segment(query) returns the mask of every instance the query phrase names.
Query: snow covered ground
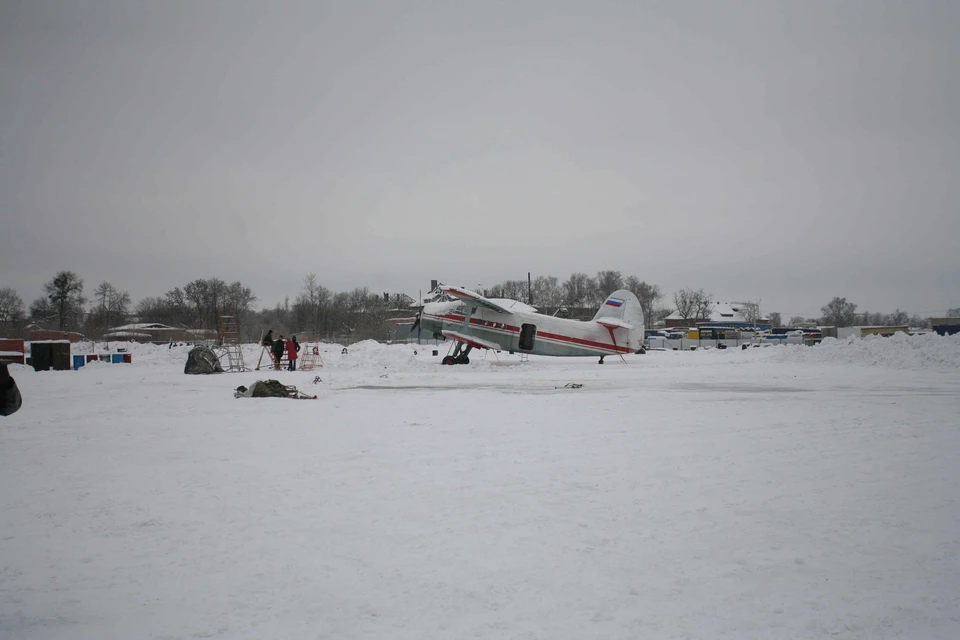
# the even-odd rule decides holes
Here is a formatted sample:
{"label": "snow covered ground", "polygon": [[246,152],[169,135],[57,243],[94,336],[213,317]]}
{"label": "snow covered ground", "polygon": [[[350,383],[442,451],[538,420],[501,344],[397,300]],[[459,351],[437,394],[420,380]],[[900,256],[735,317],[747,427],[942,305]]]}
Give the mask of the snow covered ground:
{"label": "snow covered ground", "polygon": [[[324,369],[311,373],[267,372],[184,377],[185,348],[134,346],[134,364],[91,364],[76,372],[34,372],[14,366],[26,402],[19,413],[0,420],[0,638],[571,638],[958,638],[960,625],[960,339],[923,336],[736,351],[654,352],[599,366],[592,360],[476,356],[470,366],[441,367],[427,349],[414,356],[412,345],[355,344],[345,356],[328,346]],[[234,399],[232,388],[269,376],[318,394],[319,400]]]}

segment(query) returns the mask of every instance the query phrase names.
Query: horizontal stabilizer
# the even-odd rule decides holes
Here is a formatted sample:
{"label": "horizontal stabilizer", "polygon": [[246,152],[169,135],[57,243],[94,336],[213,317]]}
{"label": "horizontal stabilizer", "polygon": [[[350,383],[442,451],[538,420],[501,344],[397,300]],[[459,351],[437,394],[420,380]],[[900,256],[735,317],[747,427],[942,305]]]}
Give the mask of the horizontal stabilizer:
{"label": "horizontal stabilizer", "polygon": [[610,329],[623,329],[630,330],[634,329],[634,326],[616,318],[610,317],[602,317],[596,319],[596,322],[601,325]]}
{"label": "horizontal stabilizer", "polygon": [[475,336],[455,331],[447,330],[443,330],[442,334],[450,339],[470,345],[472,347],[482,349],[490,349],[499,351],[503,348],[497,343],[479,338]]}

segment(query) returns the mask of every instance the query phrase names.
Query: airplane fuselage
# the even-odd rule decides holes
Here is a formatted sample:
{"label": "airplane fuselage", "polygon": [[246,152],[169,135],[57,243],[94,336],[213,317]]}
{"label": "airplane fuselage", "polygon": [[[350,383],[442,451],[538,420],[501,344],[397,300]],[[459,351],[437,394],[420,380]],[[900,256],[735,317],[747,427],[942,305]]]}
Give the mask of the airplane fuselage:
{"label": "airplane fuselage", "polygon": [[[469,303],[461,301],[431,303],[424,306],[421,319],[423,333],[442,337],[444,331],[454,331],[468,334],[489,343],[496,343],[502,351],[552,356],[599,356],[634,353],[642,347],[643,329],[637,331],[611,330],[595,321],[582,321],[559,318],[533,312],[522,311],[503,313],[480,307],[467,308]],[[468,327],[463,324],[468,311],[470,316]]]}

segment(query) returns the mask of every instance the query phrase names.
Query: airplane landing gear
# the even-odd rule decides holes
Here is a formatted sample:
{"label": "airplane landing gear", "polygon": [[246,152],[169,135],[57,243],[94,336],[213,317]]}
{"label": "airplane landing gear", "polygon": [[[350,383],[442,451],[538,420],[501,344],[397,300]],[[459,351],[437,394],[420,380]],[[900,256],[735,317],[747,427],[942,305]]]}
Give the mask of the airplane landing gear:
{"label": "airplane landing gear", "polygon": [[604,357],[606,356],[600,356],[598,364],[604,364]]}
{"label": "airplane landing gear", "polygon": [[442,365],[469,364],[469,360],[468,353],[472,350],[472,346],[468,345],[458,342],[455,347],[452,355],[448,355],[443,358]]}

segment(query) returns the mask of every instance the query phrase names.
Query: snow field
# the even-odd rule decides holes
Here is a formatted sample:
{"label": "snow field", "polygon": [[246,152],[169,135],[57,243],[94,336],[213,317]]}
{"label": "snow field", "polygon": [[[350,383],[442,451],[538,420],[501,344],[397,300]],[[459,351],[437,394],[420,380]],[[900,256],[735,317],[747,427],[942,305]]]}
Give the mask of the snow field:
{"label": "snow field", "polygon": [[[358,343],[345,355],[333,344],[322,355],[327,366],[315,372],[265,371],[205,377],[182,375],[187,348],[134,346],[134,364],[89,366],[77,372],[13,371],[25,394],[24,410],[0,422],[0,638],[438,638],[481,637],[572,638],[815,638],[960,637],[960,469],[960,370],[955,340],[906,339],[790,348],[653,353],[599,366],[592,360],[479,356],[469,366],[441,367],[428,348]],[[268,376],[319,394],[320,400],[233,399],[232,388]]]}

